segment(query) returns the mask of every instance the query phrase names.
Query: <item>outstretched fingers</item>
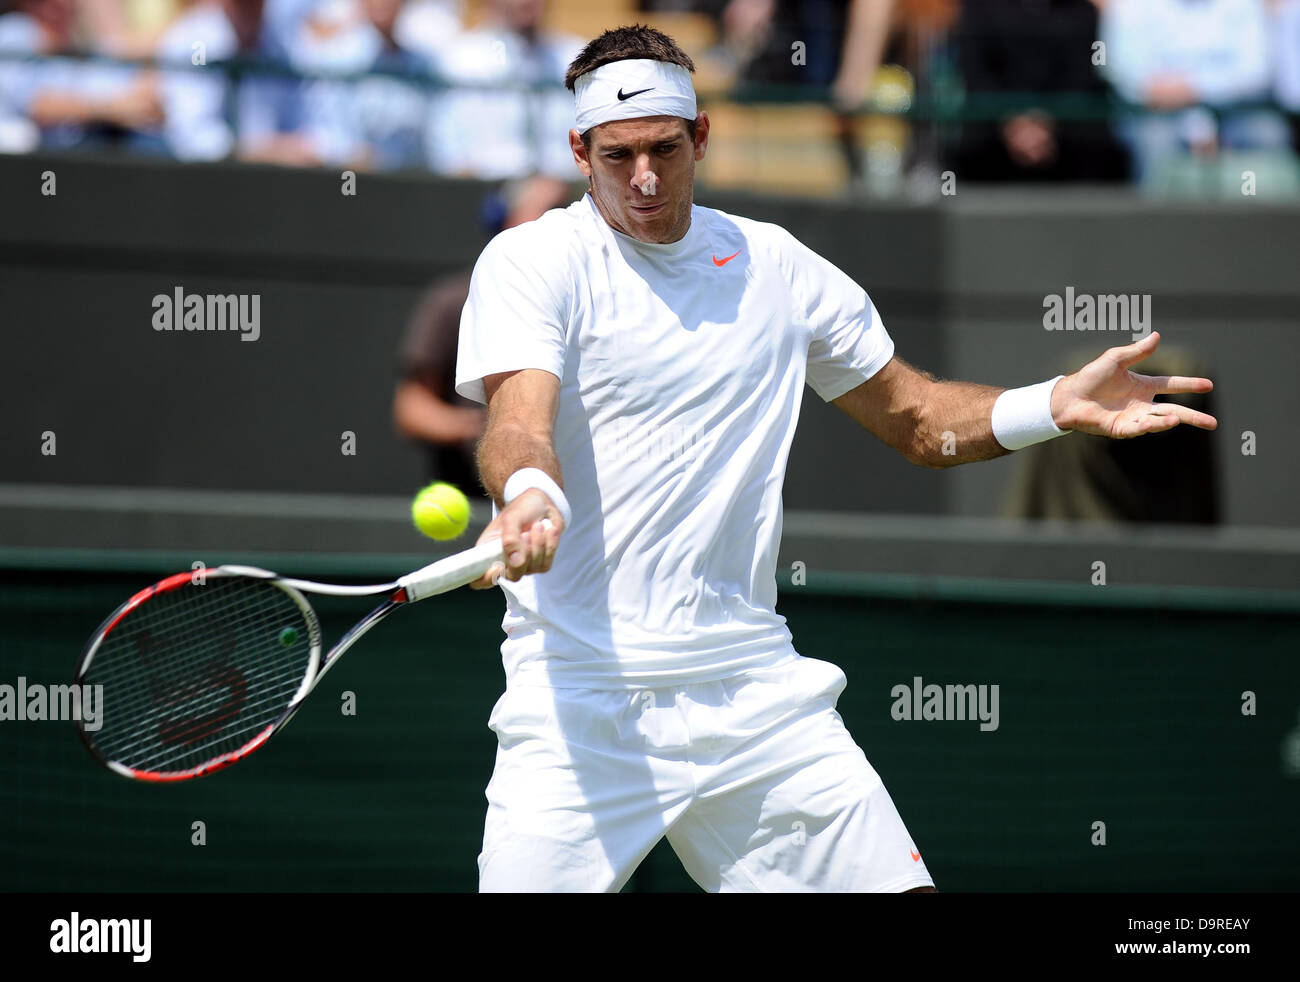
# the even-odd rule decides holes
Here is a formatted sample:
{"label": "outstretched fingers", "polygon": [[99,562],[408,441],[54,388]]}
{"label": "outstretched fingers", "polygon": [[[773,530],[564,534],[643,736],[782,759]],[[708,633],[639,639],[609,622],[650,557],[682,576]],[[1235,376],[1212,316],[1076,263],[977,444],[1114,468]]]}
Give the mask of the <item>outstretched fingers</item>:
{"label": "outstretched fingers", "polygon": [[1171,376],[1138,376],[1151,387],[1151,391],[1155,394],[1196,394],[1207,393],[1213,390],[1213,383],[1210,379],[1199,377]]}
{"label": "outstretched fingers", "polygon": [[1160,341],[1159,332],[1153,332],[1143,339],[1128,345],[1109,349],[1109,353],[1113,354],[1119,367],[1126,369],[1151,355],[1157,348]]}
{"label": "outstretched fingers", "polygon": [[1217,420],[1212,416],[1175,403],[1162,402],[1151,405],[1134,420],[1132,435],[1165,431],[1183,423],[1207,430],[1217,429]]}
{"label": "outstretched fingers", "polygon": [[1168,407],[1166,411],[1176,414],[1180,421],[1205,430],[1217,430],[1218,421],[1214,416],[1174,403],[1158,403],[1159,407]]}

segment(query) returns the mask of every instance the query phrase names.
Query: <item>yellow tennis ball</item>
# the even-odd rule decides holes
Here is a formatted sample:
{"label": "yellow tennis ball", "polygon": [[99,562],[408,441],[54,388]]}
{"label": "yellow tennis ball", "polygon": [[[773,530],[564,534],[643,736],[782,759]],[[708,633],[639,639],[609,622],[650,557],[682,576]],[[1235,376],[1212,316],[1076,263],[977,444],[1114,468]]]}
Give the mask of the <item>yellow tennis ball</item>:
{"label": "yellow tennis ball", "polygon": [[419,491],[412,504],[412,519],[417,529],[423,534],[436,540],[447,540],[456,538],[466,530],[470,515],[470,503],[465,494],[453,485],[443,482],[436,482]]}

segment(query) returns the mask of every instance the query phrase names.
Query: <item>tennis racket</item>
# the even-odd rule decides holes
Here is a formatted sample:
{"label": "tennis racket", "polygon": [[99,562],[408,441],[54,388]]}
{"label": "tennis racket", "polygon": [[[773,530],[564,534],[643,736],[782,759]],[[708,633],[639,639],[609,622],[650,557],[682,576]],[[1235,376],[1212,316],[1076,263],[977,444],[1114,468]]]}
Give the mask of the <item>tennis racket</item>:
{"label": "tennis racket", "polygon": [[[114,772],[132,779],[157,782],[187,780],[211,774],[248,756],[288,724],[314,687],[349,648],[397,608],[466,585],[504,559],[497,539],[440,560],[385,585],[341,586],[288,578],[252,566],[230,565],[172,575],[136,593],[108,617],[87,644],[78,662],[75,685],[103,685],[99,729],[87,730],[84,720],[77,723],[78,732],[93,756]],[[360,620],[322,657],[320,624],[304,593],[353,597],[387,594],[385,601]]]}

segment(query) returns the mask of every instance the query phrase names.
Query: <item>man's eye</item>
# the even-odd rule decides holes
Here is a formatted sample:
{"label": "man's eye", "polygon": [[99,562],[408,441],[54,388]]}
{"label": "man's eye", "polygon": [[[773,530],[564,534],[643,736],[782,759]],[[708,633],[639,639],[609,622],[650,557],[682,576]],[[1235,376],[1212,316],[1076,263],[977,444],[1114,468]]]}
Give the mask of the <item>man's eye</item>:
{"label": "man's eye", "polygon": [[670,143],[668,144],[664,144],[659,147],[659,153],[667,154],[677,149],[677,143]]}
{"label": "man's eye", "polygon": [[610,151],[605,154],[606,158],[612,160],[622,159],[626,155],[625,152],[620,150],[621,151]]}

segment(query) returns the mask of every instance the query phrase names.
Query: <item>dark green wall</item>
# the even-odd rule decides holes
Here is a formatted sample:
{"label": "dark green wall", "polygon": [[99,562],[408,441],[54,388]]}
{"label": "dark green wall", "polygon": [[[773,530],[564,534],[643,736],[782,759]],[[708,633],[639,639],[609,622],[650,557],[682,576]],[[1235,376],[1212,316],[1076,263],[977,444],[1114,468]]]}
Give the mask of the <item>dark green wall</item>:
{"label": "dark green wall", "polygon": [[[1300,741],[1300,614],[1207,613],[1107,606],[1027,606],[821,595],[793,588],[780,600],[802,654],[839,663],[850,679],[839,708],[851,732],[884,779],[941,890],[1218,891],[1300,889],[1300,777],[1285,768],[1284,740]],[[66,723],[0,722],[0,890],[473,890],[495,739],[485,723],[504,682],[498,655],[500,596],[463,592],[394,615],[344,658],[289,728],[251,759],[207,779],[174,786],[135,785],[97,767]],[[0,681],[69,682],[77,652],[106,613],[153,576],[137,573],[54,574],[12,571],[0,573]],[[999,684],[1000,729],[983,734],[976,723],[893,721],[890,688],[915,676],[939,683]],[[629,889],[692,889],[668,850],[659,849]],[[337,637],[367,605],[322,599],[326,637]],[[339,694],[348,689],[357,695],[358,715],[341,716]],[[1241,692],[1258,693],[1258,716],[1241,715]],[[194,820],[207,822],[208,845],[189,845]],[[1091,825],[1106,822],[1108,845],[1090,845]]]}

